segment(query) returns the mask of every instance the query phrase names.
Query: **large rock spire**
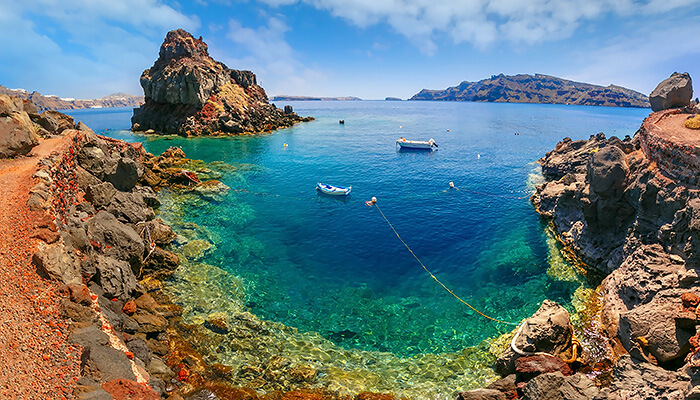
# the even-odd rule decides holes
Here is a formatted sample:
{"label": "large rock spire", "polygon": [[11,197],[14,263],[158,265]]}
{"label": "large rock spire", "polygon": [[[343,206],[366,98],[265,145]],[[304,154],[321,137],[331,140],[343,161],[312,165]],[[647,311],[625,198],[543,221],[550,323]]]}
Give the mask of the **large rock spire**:
{"label": "large rock spire", "polygon": [[250,71],[233,70],[209,57],[207,44],[180,28],[168,33],[160,49],[159,57],[151,68],[143,72],[140,82],[144,90],[145,103],[134,111],[132,122],[134,130],[152,130],[161,133],[188,135],[217,134],[231,134],[263,132],[290,126],[303,119],[293,112],[286,113],[271,105],[263,88],[257,85],[256,76]]}

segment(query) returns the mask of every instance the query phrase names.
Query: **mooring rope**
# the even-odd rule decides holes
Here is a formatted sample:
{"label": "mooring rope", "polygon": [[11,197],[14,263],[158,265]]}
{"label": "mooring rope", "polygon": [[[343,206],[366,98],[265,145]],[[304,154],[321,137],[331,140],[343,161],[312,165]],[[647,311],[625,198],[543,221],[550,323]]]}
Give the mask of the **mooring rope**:
{"label": "mooring rope", "polygon": [[459,301],[483,317],[496,322],[510,325],[517,326],[518,324],[501,320],[487,315],[477,309],[461,298],[446,286],[430,271],[413,251],[410,247],[402,238],[393,225],[385,215],[377,203],[373,201],[371,205],[375,206],[383,218],[385,220],[396,236],[407,249],[415,259],[430,276],[445,290]]}

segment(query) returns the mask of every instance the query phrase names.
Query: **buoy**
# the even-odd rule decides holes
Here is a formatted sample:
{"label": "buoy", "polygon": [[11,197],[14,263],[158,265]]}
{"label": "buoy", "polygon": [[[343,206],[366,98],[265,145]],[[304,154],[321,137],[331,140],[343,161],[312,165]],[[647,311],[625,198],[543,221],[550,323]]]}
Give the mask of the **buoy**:
{"label": "buoy", "polygon": [[480,159],[481,155],[480,157],[480,154],[477,154],[477,158]]}
{"label": "buoy", "polygon": [[372,200],[371,198],[372,203],[377,203],[377,199],[376,197],[372,197]]}
{"label": "buoy", "polygon": [[452,188],[454,188],[455,187],[453,182],[451,180],[449,183],[449,187]]}

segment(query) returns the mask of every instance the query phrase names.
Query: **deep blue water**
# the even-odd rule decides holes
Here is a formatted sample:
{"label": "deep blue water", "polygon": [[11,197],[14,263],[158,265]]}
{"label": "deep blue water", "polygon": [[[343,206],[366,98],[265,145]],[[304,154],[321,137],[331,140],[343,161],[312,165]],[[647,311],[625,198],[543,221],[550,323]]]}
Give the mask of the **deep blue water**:
{"label": "deep blue water", "polygon": [[[583,139],[602,131],[608,136],[632,136],[650,110],[641,109],[521,104],[362,101],[358,102],[291,102],[297,114],[314,116],[317,120],[266,135],[223,138],[138,137],[128,132],[131,109],[72,110],[68,112],[98,132],[121,139],[143,141],[147,150],[157,155],[172,145],[181,147],[189,157],[215,163],[209,168],[224,172],[221,181],[233,189],[222,201],[203,201],[162,193],[180,203],[177,214],[182,226],[189,221],[206,231],[205,239],[215,246],[200,260],[240,277],[245,287],[245,305],[256,315],[307,331],[316,331],[343,347],[394,352],[401,355],[455,351],[513,328],[484,319],[446,293],[419,265],[382,218],[376,207],[367,207],[364,202],[376,195],[381,209],[413,251],[441,281],[474,307],[496,318],[517,322],[533,313],[545,298],[569,305],[573,291],[582,284],[579,280],[564,280],[547,273],[552,259],[543,224],[527,198],[541,171],[535,162],[564,138]],[[401,137],[422,140],[434,138],[440,149],[432,153],[396,151],[395,140]],[[318,181],[352,187],[352,193],[346,200],[319,195],[314,188]],[[448,190],[450,180],[461,190]]]}

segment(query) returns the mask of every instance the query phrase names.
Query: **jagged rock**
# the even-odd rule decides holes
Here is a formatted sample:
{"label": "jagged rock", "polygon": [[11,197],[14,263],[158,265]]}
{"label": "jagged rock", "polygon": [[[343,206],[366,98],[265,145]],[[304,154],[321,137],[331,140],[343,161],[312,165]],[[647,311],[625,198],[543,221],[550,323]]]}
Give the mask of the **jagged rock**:
{"label": "jagged rock", "polygon": [[66,285],[65,290],[68,292],[70,300],[75,303],[87,306],[91,305],[91,300],[89,295],[89,291],[86,285],[79,283],[73,283]]}
{"label": "jagged rock", "polygon": [[144,250],[144,241],[132,228],[119,222],[114,215],[106,211],[100,211],[94,217],[87,221],[87,225],[89,234],[88,238],[94,242],[93,246],[97,246],[102,249],[105,255],[114,257],[119,260],[128,261],[134,271],[138,271],[143,262]]}
{"label": "jagged rock", "polygon": [[147,333],[163,332],[168,326],[168,322],[158,310],[158,305],[149,294],[143,294],[135,300],[137,307],[136,313],[132,317],[139,325],[138,332]]}
{"label": "jagged rock", "polygon": [[693,93],[691,76],[687,73],[682,73],[674,72],[670,77],[658,84],[649,97],[651,107],[654,112],[672,108],[678,108],[690,105]]}
{"label": "jagged rock", "polygon": [[134,294],[140,291],[138,282],[132,271],[131,267],[128,262],[102,256],[97,257],[96,269],[98,273],[98,278],[100,285],[104,291],[106,297],[113,298],[127,299]]}
{"label": "jagged rock", "polygon": [[[568,311],[556,303],[549,300],[544,300],[541,306],[535,314],[524,322],[514,343],[520,351],[529,353],[546,352],[556,356],[570,347],[573,330],[569,316]],[[510,347],[496,360],[495,367],[496,371],[503,376],[509,375],[515,372],[515,360],[521,356]]]}
{"label": "jagged rock", "polygon": [[27,154],[32,148],[38,144],[38,138],[35,132],[34,125],[26,112],[22,111],[12,111],[8,115],[0,116],[0,158],[8,158]]}
{"label": "jagged rock", "polygon": [[148,233],[153,241],[160,246],[164,246],[170,244],[174,240],[176,236],[171,227],[163,222],[160,218],[156,218],[147,222],[144,224],[148,229]]}
{"label": "jagged rock", "polygon": [[88,187],[94,185],[98,185],[102,183],[102,181],[82,167],[77,165],[75,168],[76,176],[76,180],[80,189],[86,192]]}
{"label": "jagged rock", "polygon": [[679,287],[679,276],[686,270],[681,263],[672,262],[661,246],[657,245],[644,245],[631,254],[617,269],[604,279],[600,286],[600,291],[602,298],[602,305],[601,317],[603,324],[603,328],[611,338],[617,336],[620,317],[620,314],[625,313],[640,305],[648,303],[662,290]]}
{"label": "jagged rock", "polygon": [[81,369],[84,375],[99,381],[107,381],[121,378],[131,380],[136,379],[132,371],[130,363],[124,352],[115,349],[109,346],[91,345],[83,348],[83,352],[81,356]]}
{"label": "jagged rock", "polygon": [[477,389],[464,392],[460,392],[455,400],[507,400],[505,394],[497,390],[489,389]]}
{"label": "jagged rock", "polygon": [[0,94],[0,116],[8,116],[16,112],[27,111],[24,108],[23,101],[17,97],[13,96],[9,96],[5,94]]}
{"label": "jagged rock", "polygon": [[599,196],[620,196],[624,188],[629,170],[625,161],[625,153],[619,148],[615,146],[605,146],[593,154],[587,166],[587,179],[590,185],[591,192]]}
{"label": "jagged rock", "polygon": [[160,202],[154,190],[149,186],[137,186],[132,189],[132,193],[140,195],[145,203],[150,207],[155,209],[160,206]]}
{"label": "jagged rock", "polygon": [[577,374],[565,377],[561,372],[552,372],[537,376],[530,381],[528,383],[523,390],[524,395],[522,400],[589,400],[594,398],[600,392],[593,381],[582,374]]}
{"label": "jagged rock", "polygon": [[155,215],[152,209],[146,205],[141,195],[139,194],[120,192],[116,192],[111,201],[107,207],[107,211],[113,214],[119,221],[124,223],[135,224],[153,219]]}
{"label": "jagged rock", "polygon": [[145,103],[133,112],[132,123],[133,127],[143,131],[154,130],[159,133],[190,135],[251,132],[262,132],[289,126],[303,119],[294,113],[286,114],[270,104],[264,89],[257,85],[256,78],[252,72],[232,70],[209,57],[207,44],[179,28],[168,33],[160,49],[159,57],[151,68],[143,72],[140,81],[145,93]]}
{"label": "jagged rock", "polygon": [[33,257],[33,262],[42,273],[49,278],[67,284],[76,283],[80,283],[81,281],[74,262],[70,255],[66,252],[65,247],[61,241],[50,245],[47,245],[35,253]]}
{"label": "jagged rock", "polygon": [[528,381],[537,376],[546,373],[560,371],[565,377],[574,374],[568,364],[558,357],[541,354],[536,354],[536,355],[521,357],[515,360],[516,372],[516,376],[519,381]]}
{"label": "jagged rock", "polygon": [[147,369],[149,374],[165,381],[170,381],[176,374],[167,366],[163,360],[158,357],[152,357],[147,365]]}
{"label": "jagged rock", "polygon": [[685,291],[684,289],[667,289],[656,294],[650,302],[638,306],[630,311],[620,314],[620,318],[618,334],[623,345],[629,352],[642,337],[644,341],[644,351],[650,353],[662,365],[672,360],[684,357],[688,351],[688,341],[696,332],[694,324],[687,326],[677,324],[676,319],[682,309],[681,296]]}
{"label": "jagged rock", "polygon": [[141,164],[129,158],[122,157],[118,160],[114,172],[104,174],[108,182],[111,182],[117,190],[125,192],[131,191],[139,181],[143,175],[143,168]]}
{"label": "jagged rock", "polygon": [[96,184],[88,185],[85,191],[85,199],[91,203],[97,208],[101,208],[107,206],[112,200],[112,199],[117,192],[117,189],[109,182],[103,182]]}
{"label": "jagged rock", "polygon": [[516,374],[511,374],[494,382],[487,386],[486,389],[492,389],[497,390],[505,394],[507,399],[514,399],[518,397],[516,382]]}
{"label": "jagged rock", "polygon": [[690,379],[685,375],[671,371],[634,359],[628,355],[623,355],[616,362],[613,368],[613,375],[610,387],[602,390],[603,398],[610,400],[639,399],[684,399],[686,394],[690,389]]}
{"label": "jagged rock", "polygon": [[128,379],[115,379],[102,383],[101,387],[115,399],[129,399],[152,400],[159,400],[161,399],[160,395],[155,392],[149,387]]}
{"label": "jagged rock", "polygon": [[90,307],[78,304],[68,301],[64,300],[61,304],[60,310],[60,314],[63,318],[68,319],[74,322],[78,322],[95,323],[99,320],[97,315]]}
{"label": "jagged rock", "polygon": [[38,124],[52,134],[60,134],[69,129],[74,129],[75,126],[73,117],[53,110],[49,110],[40,114],[37,120]]}
{"label": "jagged rock", "polygon": [[157,279],[164,279],[172,275],[179,264],[179,258],[177,254],[168,251],[156,246],[150,256],[145,262],[143,269],[143,273],[152,276]]}
{"label": "jagged rock", "polygon": [[151,352],[146,343],[143,339],[139,338],[134,338],[127,341],[126,344],[127,348],[134,354],[134,356],[143,361],[144,365],[147,365],[151,362],[152,358]]}
{"label": "jagged rock", "polygon": [[89,146],[85,145],[80,151],[77,158],[80,166],[97,178],[100,179],[104,178],[106,174],[116,170],[117,162],[105,153],[102,148],[94,146]]}

